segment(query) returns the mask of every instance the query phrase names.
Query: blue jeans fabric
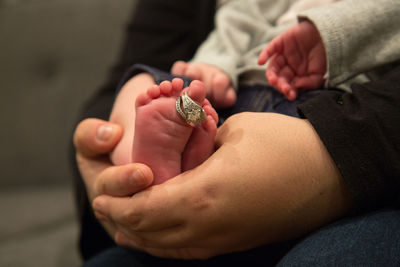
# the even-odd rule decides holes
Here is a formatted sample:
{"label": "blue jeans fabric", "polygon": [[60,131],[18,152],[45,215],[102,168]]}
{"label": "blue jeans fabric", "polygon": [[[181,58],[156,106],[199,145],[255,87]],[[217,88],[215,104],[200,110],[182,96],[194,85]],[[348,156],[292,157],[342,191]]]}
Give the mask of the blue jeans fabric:
{"label": "blue jeans fabric", "polygon": [[95,267],[110,266],[121,267],[130,266],[134,267],[163,266],[189,267],[202,266],[206,267],[223,266],[277,266],[281,267],[290,266],[400,266],[400,210],[387,209],[357,217],[347,218],[327,226],[313,233],[298,242],[293,246],[292,242],[261,247],[250,251],[219,256],[208,260],[172,260],[153,257],[147,254],[120,247],[115,247],[101,253],[85,263],[83,267]]}
{"label": "blue jeans fabric", "polygon": [[280,93],[274,88],[270,86],[260,85],[256,85],[252,86],[240,86],[237,98],[237,101],[232,108],[221,110],[217,110],[220,117],[220,123],[222,123],[231,115],[242,112],[269,112],[282,114],[295,117],[299,117],[297,110],[298,105],[308,100],[321,93],[322,90],[305,91],[300,93],[297,99],[293,101],[289,101]]}
{"label": "blue jeans fabric", "polygon": [[248,251],[228,254],[218,256],[205,260],[185,260],[163,259],[155,257],[145,253],[117,246],[104,251],[91,259],[83,265],[84,267],[107,266],[123,267],[124,266],[145,267],[149,266],[176,267],[218,267],[227,266],[231,267],[238,266],[247,266],[251,267],[266,266],[274,266],[294,244],[293,242],[286,242],[259,247]]}
{"label": "blue jeans fabric", "polygon": [[365,215],[344,219],[321,229],[310,235],[297,244],[279,263],[278,266],[380,266],[400,266],[400,211],[397,209],[387,209],[370,213]]}

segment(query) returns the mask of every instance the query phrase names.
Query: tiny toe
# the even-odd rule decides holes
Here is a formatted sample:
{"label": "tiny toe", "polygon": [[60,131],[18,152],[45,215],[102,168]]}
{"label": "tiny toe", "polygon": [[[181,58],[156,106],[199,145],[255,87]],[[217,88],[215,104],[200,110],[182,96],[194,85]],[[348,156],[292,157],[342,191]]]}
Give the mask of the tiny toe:
{"label": "tiny toe", "polygon": [[182,79],[178,78],[174,78],[172,81],[172,94],[174,94],[175,96],[175,94],[179,95],[182,90],[183,86],[184,83]]}
{"label": "tiny toe", "polygon": [[211,104],[207,104],[209,105],[203,105],[203,108],[206,113],[208,117],[212,118],[212,119],[216,125],[218,121],[218,115],[214,108],[212,108]]}
{"label": "tiny toe", "polygon": [[150,101],[150,98],[147,93],[143,93],[139,95],[136,99],[135,106],[137,107],[145,105]]}
{"label": "tiny toe", "polygon": [[206,93],[206,89],[204,83],[200,81],[196,80],[192,81],[188,89],[187,89],[189,97],[198,103],[203,103]]}
{"label": "tiny toe", "polygon": [[171,82],[167,81],[163,81],[160,85],[159,87],[161,92],[161,94],[168,96],[172,95],[171,94],[172,86]]}
{"label": "tiny toe", "polygon": [[160,91],[160,90],[159,86],[155,85],[153,86],[152,86],[147,90],[147,94],[149,97],[154,99],[159,97],[161,92]]}
{"label": "tiny toe", "polygon": [[217,130],[216,122],[212,116],[210,114],[208,117],[207,115],[207,119],[202,125],[202,127],[210,134],[215,135]]}
{"label": "tiny toe", "polygon": [[205,98],[202,104],[202,106],[203,108],[207,106],[211,106],[211,104],[209,100]]}

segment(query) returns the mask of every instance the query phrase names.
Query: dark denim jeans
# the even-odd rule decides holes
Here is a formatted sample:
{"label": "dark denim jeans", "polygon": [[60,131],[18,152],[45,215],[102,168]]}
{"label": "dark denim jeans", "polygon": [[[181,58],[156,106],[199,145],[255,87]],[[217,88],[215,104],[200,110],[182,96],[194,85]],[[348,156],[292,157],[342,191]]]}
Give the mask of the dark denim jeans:
{"label": "dark denim jeans", "polygon": [[400,266],[400,211],[397,209],[385,209],[361,216],[344,219],[317,231],[307,237],[296,245],[280,262],[277,266]]}
{"label": "dark denim jeans", "polygon": [[278,266],[400,266],[400,211],[396,209],[387,209],[360,216],[343,219],[321,229],[300,240],[296,244],[288,243],[262,247],[246,252],[225,255],[202,261],[194,260],[189,261],[160,259],[143,253],[119,247],[114,247],[99,254],[86,263],[84,267],[92,267],[111,266],[120,267],[127,266],[138,267],[161,266],[191,267],[200,266],[208,267],[221,266]]}

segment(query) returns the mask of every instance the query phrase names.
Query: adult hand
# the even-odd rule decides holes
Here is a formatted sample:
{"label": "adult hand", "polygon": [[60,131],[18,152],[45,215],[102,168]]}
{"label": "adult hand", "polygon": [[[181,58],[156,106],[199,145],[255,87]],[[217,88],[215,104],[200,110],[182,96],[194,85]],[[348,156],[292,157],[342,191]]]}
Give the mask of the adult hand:
{"label": "adult hand", "polygon": [[130,197],[115,197],[104,195],[97,197],[93,203],[98,218],[116,224],[115,240],[118,244],[142,250],[159,257],[192,259],[193,258],[207,258],[221,254],[249,249],[268,243],[295,238],[315,229],[343,215],[352,204],[346,188],[336,167],[312,126],[305,120],[269,113],[243,113],[232,117],[220,127],[217,137],[218,150],[203,164],[170,180],[163,184],[151,187]]}
{"label": "adult hand", "polygon": [[324,78],[327,69],[326,58],[326,54],[324,46],[318,31],[314,25],[308,21],[303,21],[289,29],[271,41],[263,50],[259,56],[258,62],[260,65],[265,64],[269,58],[271,60],[266,71],[266,77],[272,87],[273,85],[290,100],[294,100],[301,89],[309,89],[307,90],[317,89],[323,86]]}
{"label": "adult hand", "polygon": [[[96,197],[103,194],[108,194],[116,196],[128,196],[142,190],[151,184],[153,179],[151,170],[146,166],[142,164],[129,164],[121,166],[113,166],[110,161],[108,153],[112,151],[121,138],[123,129],[116,124],[112,124],[98,119],[86,119],[77,126],[74,136],[74,143],[76,150],[76,157],[77,163],[88,193],[90,202]],[[114,225],[105,223],[105,226],[108,232],[113,235],[115,231]]]}

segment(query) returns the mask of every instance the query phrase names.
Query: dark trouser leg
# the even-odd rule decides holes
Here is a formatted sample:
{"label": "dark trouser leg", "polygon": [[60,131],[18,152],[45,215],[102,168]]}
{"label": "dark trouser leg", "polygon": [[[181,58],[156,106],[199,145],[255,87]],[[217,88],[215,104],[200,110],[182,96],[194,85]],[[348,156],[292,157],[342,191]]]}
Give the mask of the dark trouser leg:
{"label": "dark trouser leg", "polygon": [[400,210],[391,209],[387,209],[356,217],[341,220],[331,225],[325,227],[307,237],[296,245],[280,262],[277,266],[400,266]]}
{"label": "dark trouser leg", "polygon": [[140,252],[116,246],[102,252],[85,263],[84,267],[106,267],[110,266],[117,267],[123,267],[127,266],[134,267],[147,267],[151,266],[174,267],[219,267],[223,266],[236,267],[265,267],[274,266],[293,245],[293,242],[288,242],[286,243],[269,245],[253,249],[248,251],[217,256],[213,258],[205,260],[178,260],[157,258],[145,253]]}
{"label": "dark trouser leg", "polygon": [[277,260],[283,257],[277,266],[400,266],[400,210],[387,209],[356,217],[346,218],[325,227],[311,234],[299,242],[290,250],[292,243],[281,244],[261,247],[247,252],[224,255],[206,261],[187,261],[159,259],[146,254],[119,247],[115,247],[105,251],[85,264],[85,267],[113,266],[117,267],[130,266],[138,267],[147,266],[165,266],[184,267],[205,266],[209,267],[220,266],[247,266],[251,267],[258,266],[275,266]]}

